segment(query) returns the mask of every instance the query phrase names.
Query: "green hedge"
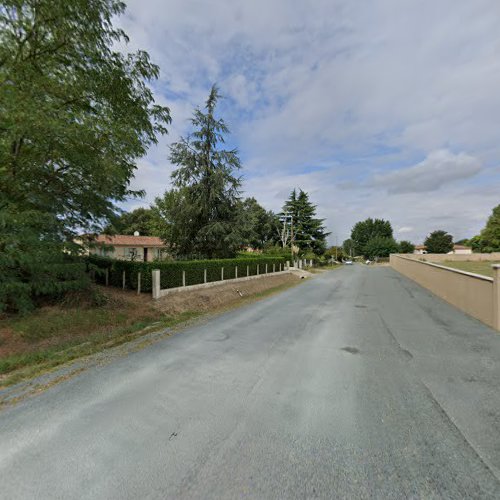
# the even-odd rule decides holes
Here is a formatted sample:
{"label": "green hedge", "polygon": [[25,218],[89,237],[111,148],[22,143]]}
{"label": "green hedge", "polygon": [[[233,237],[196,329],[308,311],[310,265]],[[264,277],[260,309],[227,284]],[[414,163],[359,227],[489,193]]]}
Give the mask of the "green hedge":
{"label": "green hedge", "polygon": [[125,287],[132,289],[137,289],[138,273],[141,273],[141,292],[152,292],[152,272],[155,268],[160,270],[161,282],[161,289],[172,288],[182,286],[182,274],[185,270],[186,286],[204,283],[204,270],[207,269],[207,282],[221,281],[221,268],[224,268],[224,280],[234,278],[238,267],[238,277],[250,276],[266,273],[266,263],[268,272],[273,272],[273,264],[278,272],[281,263],[283,271],[286,262],[286,258],[278,257],[243,258],[212,260],[149,262],[117,260],[92,255],[88,257],[89,270],[96,269],[95,278],[98,283],[105,283],[105,270],[108,269],[108,277],[110,286],[122,287],[123,272],[125,272]]}

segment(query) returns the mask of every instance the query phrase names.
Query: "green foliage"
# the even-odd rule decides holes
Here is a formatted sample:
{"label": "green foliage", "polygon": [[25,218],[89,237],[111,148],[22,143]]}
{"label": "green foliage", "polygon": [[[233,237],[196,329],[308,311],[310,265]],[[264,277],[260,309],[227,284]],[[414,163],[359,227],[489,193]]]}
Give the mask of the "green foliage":
{"label": "green foliage", "polygon": [[379,257],[388,257],[392,253],[396,253],[399,251],[399,247],[397,243],[393,238],[376,236],[370,239],[367,243],[364,248],[364,255],[369,258],[372,259]]}
{"label": "green foliage", "polygon": [[481,249],[481,251],[489,253],[500,251],[500,204],[493,209],[491,216],[488,219],[486,226],[481,232],[477,244]]}
{"label": "green foliage", "polygon": [[112,26],[112,19],[124,11],[124,4],[116,0],[3,0],[0,12],[0,215],[4,225],[2,240],[7,249],[0,264],[0,308],[29,309],[35,297],[62,293],[69,288],[87,283],[80,267],[69,265],[68,252],[75,227],[88,231],[98,230],[104,220],[113,214],[115,202],[140,194],[130,190],[129,184],[136,166],[134,161],[145,154],[149,145],[157,142],[156,135],[166,133],[166,124],[170,122],[169,110],[154,103],[152,91],[145,82],[158,78],[159,68],[151,63],[146,52],[124,53],[112,49],[127,40],[125,32]]}
{"label": "green foliage", "polygon": [[146,208],[139,208],[129,212],[124,212],[117,216],[111,217],[111,224],[107,226],[105,233],[114,234],[133,235],[136,231],[140,233],[141,236],[157,236],[156,232],[157,222],[156,214],[152,209]]}
{"label": "green foliage", "polygon": [[351,257],[355,256],[355,245],[352,239],[346,239],[343,243],[342,247],[344,251],[346,257]]}
{"label": "green foliage", "polygon": [[473,252],[484,253],[489,253],[486,251],[490,249],[486,246],[486,245],[484,240],[482,239],[480,235],[476,235],[468,240],[467,244],[472,247]]}
{"label": "green foliage", "polygon": [[345,255],[345,251],[343,247],[341,247],[331,246],[330,248],[326,250],[324,255],[328,257],[329,259],[331,258],[335,259],[339,261],[343,260]]}
{"label": "green foliage", "polygon": [[[186,285],[200,284],[204,282],[204,270],[207,269],[207,283],[221,280],[221,268],[224,268],[224,279],[231,279],[236,277],[236,266],[238,270],[238,277],[247,276],[247,267],[250,276],[265,273],[266,263],[268,267],[268,273],[273,272],[273,266],[277,272],[281,263],[283,269],[286,260],[281,257],[240,258],[232,259],[217,259],[193,261],[141,262],[115,260],[91,255],[88,260],[90,264],[96,266],[102,270],[108,269],[109,284],[113,286],[122,287],[123,271],[126,279],[126,288],[137,289],[138,283],[138,273],[141,273],[141,291],[146,292],[151,292],[152,286],[152,271],[159,268],[161,272],[161,288],[164,289],[182,286],[182,273],[185,272]],[[105,274],[101,272],[95,276],[102,284],[105,279]]]}
{"label": "green foliage", "polygon": [[409,241],[403,240],[399,242],[399,252],[405,254],[411,254],[413,253],[415,249],[415,245]]}
{"label": "green foliage", "polygon": [[85,272],[85,267],[81,260],[71,255],[75,250],[74,245],[64,242],[63,237],[59,234],[60,224],[53,216],[35,211],[27,211],[18,213],[5,209],[0,211],[0,311],[17,311],[25,313],[32,309],[38,300],[43,297],[60,298],[65,292],[88,288],[90,282]]}
{"label": "green foliage", "polygon": [[425,239],[424,244],[428,253],[432,253],[445,254],[453,250],[453,237],[445,231],[441,230],[437,230],[433,232]]}
{"label": "green foliage", "polygon": [[187,138],[182,138],[171,146],[170,161],[179,167],[171,174],[175,190],[165,193],[163,199],[156,200],[158,211],[162,213],[164,222],[163,234],[166,242],[172,245],[172,251],[178,255],[199,254],[211,258],[229,257],[234,255],[241,245],[242,239],[239,229],[237,207],[239,199],[240,178],[236,177],[234,172],[240,169],[240,161],[236,150],[228,150],[221,148],[229,131],[224,121],[215,117],[215,110],[219,97],[218,88],[214,85],[206,102],[205,112],[196,108],[191,122],[194,130]]}
{"label": "green foliage", "polygon": [[375,219],[369,218],[367,219],[356,223],[351,232],[351,239],[354,245],[355,253],[357,255],[364,255],[365,257],[369,257],[367,245],[370,240],[376,238],[384,238],[393,239],[393,231],[390,222],[382,219]]}
{"label": "green foliage", "polygon": [[326,232],[323,224],[324,220],[316,218],[316,207],[309,199],[309,195],[305,192],[299,189],[299,193],[294,189],[291,193],[283,208],[283,215],[292,216],[293,220],[293,245],[298,247],[301,253],[311,251],[318,255],[324,253],[326,246],[326,238],[330,233]]}
{"label": "green foliage", "polygon": [[267,211],[259,204],[255,198],[248,198],[238,203],[238,218],[237,222],[242,239],[241,240],[242,245],[247,245],[255,249],[262,249],[266,247],[274,245],[277,241],[279,233],[279,227],[280,223],[278,217],[271,211]]}

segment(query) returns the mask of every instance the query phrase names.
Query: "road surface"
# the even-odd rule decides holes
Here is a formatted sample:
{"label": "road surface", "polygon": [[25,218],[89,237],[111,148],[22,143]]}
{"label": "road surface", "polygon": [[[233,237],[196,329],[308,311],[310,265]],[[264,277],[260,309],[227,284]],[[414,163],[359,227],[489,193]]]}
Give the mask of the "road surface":
{"label": "road surface", "polygon": [[108,365],[94,368],[0,413],[0,497],[48,499],[207,498],[500,498],[500,335],[454,309],[389,268],[354,266],[323,274],[281,294],[219,316]]}

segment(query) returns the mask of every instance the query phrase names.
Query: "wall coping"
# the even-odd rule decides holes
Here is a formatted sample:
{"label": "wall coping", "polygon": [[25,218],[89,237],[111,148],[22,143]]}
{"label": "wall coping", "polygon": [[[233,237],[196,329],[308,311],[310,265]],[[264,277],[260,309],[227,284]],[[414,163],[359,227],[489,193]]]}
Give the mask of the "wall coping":
{"label": "wall coping", "polygon": [[[468,276],[477,279],[493,283],[494,279],[486,276],[457,269],[422,260],[415,258],[405,256],[398,254],[392,254],[392,256],[406,260],[419,263],[449,271],[459,274]],[[493,264],[492,267],[495,268],[500,268],[500,264]]]}

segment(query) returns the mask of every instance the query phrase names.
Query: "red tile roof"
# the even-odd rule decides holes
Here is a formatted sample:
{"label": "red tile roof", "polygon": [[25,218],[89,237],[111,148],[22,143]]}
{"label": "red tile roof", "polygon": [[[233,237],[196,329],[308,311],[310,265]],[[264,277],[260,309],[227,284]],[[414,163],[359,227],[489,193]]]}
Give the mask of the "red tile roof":
{"label": "red tile roof", "polygon": [[166,245],[159,237],[145,236],[117,235],[109,236],[111,235],[98,235],[95,240],[96,243],[102,243],[108,245],[116,246],[139,247],[166,247]]}

